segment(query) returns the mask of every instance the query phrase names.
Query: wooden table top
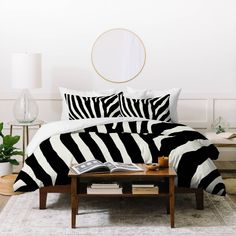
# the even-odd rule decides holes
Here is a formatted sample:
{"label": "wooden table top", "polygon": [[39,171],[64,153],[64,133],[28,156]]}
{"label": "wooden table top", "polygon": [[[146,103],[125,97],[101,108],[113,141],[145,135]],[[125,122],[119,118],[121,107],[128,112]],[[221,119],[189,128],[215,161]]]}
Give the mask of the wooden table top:
{"label": "wooden table top", "polygon": [[223,138],[212,132],[206,132],[204,135],[217,147],[236,147],[236,138],[229,139]]}
{"label": "wooden table top", "polygon": [[70,170],[69,175],[70,177],[79,176],[81,177],[79,178],[95,177],[99,178],[100,177],[104,178],[105,177],[115,177],[119,178],[126,177],[135,177],[135,176],[139,177],[143,176],[150,177],[164,177],[177,176],[177,175],[174,169],[170,167],[168,168],[160,168],[156,170],[148,170],[145,166],[145,164],[136,164],[138,165],[144,170],[142,171],[135,171],[137,172],[129,171],[124,171],[109,173],[110,172],[100,173],[96,173],[92,172],[86,173],[80,175],[76,174],[73,170]]}
{"label": "wooden table top", "polygon": [[45,122],[41,120],[34,120],[36,121],[25,123],[21,123],[17,121],[12,121],[8,122],[9,125],[16,126],[36,126],[44,124]]}

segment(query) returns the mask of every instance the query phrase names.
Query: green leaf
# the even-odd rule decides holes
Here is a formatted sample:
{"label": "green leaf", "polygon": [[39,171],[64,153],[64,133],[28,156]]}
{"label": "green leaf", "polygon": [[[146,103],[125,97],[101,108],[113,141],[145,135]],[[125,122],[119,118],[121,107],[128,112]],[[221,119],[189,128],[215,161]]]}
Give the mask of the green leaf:
{"label": "green leaf", "polygon": [[3,152],[5,155],[9,155],[13,150],[12,147],[5,147],[3,151]]}
{"label": "green leaf", "polygon": [[9,162],[13,165],[19,165],[19,162],[15,159],[9,159]]}
{"label": "green leaf", "polygon": [[10,156],[19,155],[23,156],[23,152],[21,151],[14,151],[10,154],[12,155]]}
{"label": "green leaf", "polygon": [[0,162],[9,162],[14,165],[18,165],[19,163],[17,160],[13,159],[11,159],[12,156],[19,155],[23,156],[23,152],[18,148],[13,146],[20,140],[20,136],[14,136],[8,135],[4,136],[2,132],[3,128],[3,124],[4,123],[0,122],[0,143],[1,141],[0,148]]}
{"label": "green leaf", "polygon": [[0,135],[3,139],[4,136],[2,132],[3,128],[3,123],[0,123]]}
{"label": "green leaf", "polygon": [[0,132],[2,132],[3,128],[3,122],[1,122],[0,125]]}
{"label": "green leaf", "polygon": [[17,143],[19,141],[20,137],[21,136],[16,135],[18,136],[15,136],[7,135],[3,137],[3,145],[8,146],[6,147],[11,147]]}

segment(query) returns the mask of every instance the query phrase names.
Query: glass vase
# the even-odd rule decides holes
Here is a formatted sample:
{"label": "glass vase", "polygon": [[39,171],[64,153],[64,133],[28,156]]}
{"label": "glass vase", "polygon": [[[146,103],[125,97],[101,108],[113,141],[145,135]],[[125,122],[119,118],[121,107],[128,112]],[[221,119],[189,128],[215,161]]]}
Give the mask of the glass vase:
{"label": "glass vase", "polygon": [[36,102],[32,97],[28,90],[23,90],[19,98],[15,101],[14,108],[13,107],[14,111],[13,112],[16,120],[20,123],[30,123],[37,119],[38,113],[38,107]]}

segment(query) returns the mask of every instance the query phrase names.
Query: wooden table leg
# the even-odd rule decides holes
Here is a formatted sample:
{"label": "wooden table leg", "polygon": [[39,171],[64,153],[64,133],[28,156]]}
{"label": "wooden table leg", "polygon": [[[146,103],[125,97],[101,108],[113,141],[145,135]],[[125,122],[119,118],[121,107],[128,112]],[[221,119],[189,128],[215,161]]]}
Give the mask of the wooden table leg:
{"label": "wooden table leg", "polygon": [[23,164],[24,166],[25,158],[25,154],[26,152],[25,151],[26,147],[25,149],[26,136],[25,138],[26,132],[26,128],[24,125],[22,128],[23,130],[23,134],[22,132],[23,136],[22,142],[23,152]]}
{"label": "wooden table leg", "polygon": [[78,208],[78,202],[79,198],[78,200],[77,187],[77,178],[79,177],[75,176],[72,176],[71,179],[71,228],[76,228],[76,216]]}
{"label": "wooden table leg", "polygon": [[45,188],[40,188],[39,191],[39,209],[46,209],[47,195],[47,190],[46,192]]}
{"label": "wooden table leg", "polygon": [[204,194],[203,189],[196,189],[195,195],[196,197],[196,209],[201,210],[205,209],[204,208]]}
{"label": "wooden table leg", "polygon": [[26,146],[28,146],[29,142],[29,128],[30,127],[26,126]]}
{"label": "wooden table leg", "polygon": [[166,207],[166,213],[169,214],[170,214],[170,203],[169,196],[164,198]]}
{"label": "wooden table leg", "polygon": [[169,179],[169,194],[170,210],[170,220],[171,228],[174,228],[174,219],[175,203],[174,187],[174,178],[172,175]]}

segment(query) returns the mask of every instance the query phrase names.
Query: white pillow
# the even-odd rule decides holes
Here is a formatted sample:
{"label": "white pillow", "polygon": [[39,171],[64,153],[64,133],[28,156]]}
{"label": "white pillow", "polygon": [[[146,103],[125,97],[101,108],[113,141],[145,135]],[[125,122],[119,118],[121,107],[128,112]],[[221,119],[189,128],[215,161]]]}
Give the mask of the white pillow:
{"label": "white pillow", "polygon": [[139,89],[135,89],[130,87],[126,87],[126,91],[125,94],[127,97],[134,98],[153,98],[163,96],[167,94],[170,94],[170,103],[169,107],[170,111],[170,115],[172,122],[173,122],[177,123],[178,121],[177,106],[179,95],[181,91],[181,88],[174,88],[167,90],[157,90]]}
{"label": "white pillow", "polygon": [[145,99],[148,98],[148,92],[150,92],[146,89],[137,89],[139,90],[130,87],[126,87],[126,90],[123,91],[123,95],[129,98]]}
{"label": "white pillow", "polygon": [[110,90],[96,91],[81,91],[59,87],[60,94],[62,99],[62,107],[61,120],[69,120],[69,113],[68,106],[67,106],[64,94],[68,94],[81,96],[88,97],[93,97],[107,95],[111,95],[115,93],[116,93],[116,91],[111,89]]}

